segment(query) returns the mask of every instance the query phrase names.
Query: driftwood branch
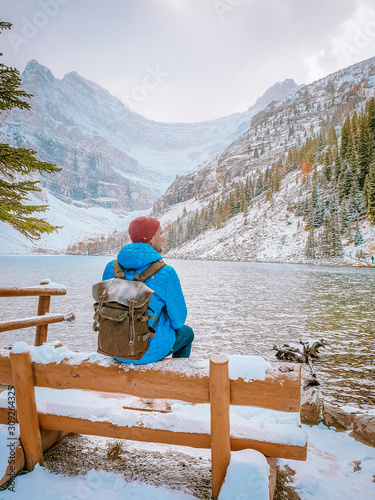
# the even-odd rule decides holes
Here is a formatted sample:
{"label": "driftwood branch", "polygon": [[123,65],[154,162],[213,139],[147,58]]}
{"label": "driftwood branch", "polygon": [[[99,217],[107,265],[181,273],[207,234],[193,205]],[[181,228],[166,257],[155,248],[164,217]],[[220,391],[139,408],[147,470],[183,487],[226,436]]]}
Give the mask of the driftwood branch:
{"label": "driftwood branch", "polygon": [[278,360],[291,362],[308,363],[312,376],[316,379],[316,375],[314,372],[312,364],[313,360],[318,359],[319,357],[319,348],[325,348],[327,342],[323,339],[315,341],[311,346],[309,342],[303,342],[301,339],[299,343],[301,346],[294,344],[283,344],[280,348],[274,345],[272,349],[276,351],[276,356]]}

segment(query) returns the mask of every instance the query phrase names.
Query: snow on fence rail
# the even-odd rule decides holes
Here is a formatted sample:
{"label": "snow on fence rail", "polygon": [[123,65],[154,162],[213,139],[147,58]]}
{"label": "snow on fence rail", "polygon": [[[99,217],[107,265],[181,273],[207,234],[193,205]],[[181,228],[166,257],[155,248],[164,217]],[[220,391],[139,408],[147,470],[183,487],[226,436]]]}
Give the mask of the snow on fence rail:
{"label": "snow on fence rail", "polygon": [[[233,414],[233,425],[229,424],[233,406],[249,407],[259,407],[298,416],[300,405],[301,373],[300,365],[280,363],[273,364],[258,378],[249,378],[232,374],[233,370],[228,370],[228,357],[217,354],[210,359],[209,368],[195,367],[193,361],[168,359],[151,365],[126,365],[97,354],[73,353],[63,346],[55,349],[51,346],[32,347],[23,342],[17,342],[13,347],[12,352],[0,351],[0,382],[15,386],[17,409],[15,419],[19,423],[20,439],[24,452],[18,462],[17,469],[30,468],[43,461],[43,452],[47,446],[61,438],[61,432],[69,432],[151,442],[174,444],[200,448],[211,448],[212,470],[212,497],[217,500],[233,452],[246,449],[254,449],[266,456],[305,460],[307,447],[305,431],[299,426],[299,420],[294,419],[292,425],[284,425],[286,431],[278,429],[272,433],[272,425],[262,433],[260,428],[251,430],[249,425],[237,425],[238,415]],[[176,413],[151,414],[138,408],[116,407],[105,415],[83,414],[68,405],[53,406],[38,409],[35,393],[37,388],[81,390],[132,396],[183,401],[201,406],[208,404],[207,420],[200,414],[189,423],[186,417],[187,411]],[[7,424],[8,409],[3,406],[0,410],[0,424]]]}
{"label": "snow on fence rail", "polygon": [[49,314],[51,295],[65,295],[67,291],[63,285],[52,283],[50,279],[45,279],[39,285],[30,287],[0,287],[0,297],[14,297],[39,296],[37,315],[32,317],[26,318],[3,321],[0,322],[0,333],[7,331],[36,326],[35,345],[38,346],[47,341],[48,325],[50,324],[64,321],[64,314]]}

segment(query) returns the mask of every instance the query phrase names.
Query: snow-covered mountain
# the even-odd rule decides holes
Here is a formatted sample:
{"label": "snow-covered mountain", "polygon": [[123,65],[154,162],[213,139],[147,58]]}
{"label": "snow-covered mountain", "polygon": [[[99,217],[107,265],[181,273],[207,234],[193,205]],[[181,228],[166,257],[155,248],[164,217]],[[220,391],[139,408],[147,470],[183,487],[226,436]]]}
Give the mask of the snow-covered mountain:
{"label": "snow-covered mountain", "polygon": [[[375,95],[375,57],[335,73],[300,89],[285,99],[270,104],[253,117],[249,129],[222,152],[195,171],[178,177],[153,207],[153,214],[161,219],[166,227],[174,224],[174,239],[178,241],[169,252],[168,257],[181,258],[303,262],[307,260],[304,252],[308,235],[304,217],[291,208],[312,194],[312,175],[306,183],[300,168],[288,173],[288,157],[305,143],[307,138],[319,137],[320,132],[332,125],[339,135],[346,114],[362,111],[366,102]],[[246,179],[266,171],[279,160],[280,170],[285,169],[280,187],[272,196],[263,189],[250,203],[246,215],[242,213],[228,218],[222,224],[206,223],[208,213],[218,211],[218,202],[222,203],[232,193],[234,197],[238,188],[244,185]],[[353,245],[350,232],[342,236],[344,253],[349,260],[361,251],[368,255],[375,254],[375,230],[366,218],[360,217],[359,226],[364,241],[360,247]],[[193,225],[199,227],[201,221],[201,227],[197,236],[187,236]],[[324,160],[321,165],[316,165],[317,171],[323,167]],[[322,152],[328,148],[322,144]]]}
{"label": "snow-covered mountain", "polygon": [[[51,221],[61,219],[61,215],[53,213],[58,205],[61,213],[66,213],[66,220],[60,221],[65,227],[60,233],[61,246],[49,236],[52,248],[66,249],[65,241],[74,239],[74,231],[68,231],[67,226],[71,227],[70,221],[76,219],[75,208],[69,215],[69,207],[82,208],[85,214],[83,234],[98,234],[107,232],[107,225],[99,224],[96,217],[91,218],[86,209],[97,207],[108,210],[107,218],[111,221],[113,212],[122,217],[127,217],[130,212],[149,210],[153,203],[167,188],[176,176],[195,169],[200,165],[221,152],[248,129],[251,118],[273,99],[289,95],[300,87],[290,80],[285,83],[277,83],[253,106],[244,112],[202,123],[161,123],[149,120],[131,111],[118,99],[96,84],[83,78],[74,71],[57,80],[48,68],[31,60],[22,75],[22,88],[34,96],[30,101],[31,111],[15,109],[0,114],[0,140],[16,147],[28,147],[37,151],[39,159],[55,163],[63,168],[62,172],[42,177],[43,192],[41,196],[51,204],[51,211],[45,215]],[[4,252],[8,249],[6,241],[13,240],[12,249],[17,246],[17,242],[28,244],[7,229],[1,230]]]}
{"label": "snow-covered mountain", "polygon": [[64,169],[60,174],[45,177],[42,182],[52,194],[63,201],[85,207],[100,206],[108,208],[119,213],[150,208],[153,201],[164,192],[176,175],[189,171],[221,151],[248,128],[252,116],[261,109],[276,96],[280,98],[299,87],[292,81],[285,86],[281,83],[268,90],[259,104],[254,105],[245,112],[202,123],[161,123],[149,120],[127,109],[123,103],[101,87],[81,77],[75,72],[68,73],[60,80],[55,78],[49,69],[31,60],[22,75],[22,88],[33,95],[30,112],[15,109],[0,116],[2,139],[18,147],[30,147],[36,150],[40,159],[56,163]]}

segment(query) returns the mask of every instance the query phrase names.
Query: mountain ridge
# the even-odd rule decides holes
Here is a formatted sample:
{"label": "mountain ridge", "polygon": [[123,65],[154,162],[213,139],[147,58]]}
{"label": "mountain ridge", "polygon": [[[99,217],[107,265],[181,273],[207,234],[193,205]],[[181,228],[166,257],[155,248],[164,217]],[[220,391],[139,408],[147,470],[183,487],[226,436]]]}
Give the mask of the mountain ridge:
{"label": "mountain ridge", "polygon": [[[147,209],[174,179],[175,175],[195,168],[228,145],[247,128],[252,115],[261,109],[252,107],[247,111],[214,120],[192,124],[180,123],[174,124],[151,121],[131,111],[118,99],[97,84],[83,78],[75,71],[69,72],[60,80],[54,77],[49,69],[32,60],[27,65],[22,75],[22,87],[33,95],[31,102],[31,111],[12,110],[0,118],[2,136],[4,140],[17,147],[31,147],[37,151],[40,159],[56,163],[64,169],[62,173],[51,178],[43,178],[43,185],[61,200],[81,206],[100,206],[124,213],[134,210]],[[94,172],[99,189],[87,181],[88,173]]]}
{"label": "mountain ridge", "polygon": [[[280,261],[285,262],[312,262],[304,255],[310,232],[305,219],[307,213],[301,206],[311,204],[314,175],[321,176],[326,164],[332,172],[342,167],[331,158],[338,150],[332,152],[325,144],[328,127],[331,139],[333,134],[339,136],[345,120],[349,114],[362,113],[366,104],[375,94],[375,58],[370,58],[302,87],[294,94],[278,102],[272,102],[253,117],[249,129],[219,155],[194,172],[179,176],[153,207],[153,215],[160,218],[169,231],[168,236],[171,243],[167,256],[173,258]],[[363,208],[357,213],[358,220],[348,224],[348,230],[342,230],[344,262],[358,264],[357,253],[371,255],[375,250],[375,233],[366,213],[365,201],[356,201]],[[293,164],[293,155],[305,144],[318,144],[326,158],[322,160],[320,155],[315,167],[307,162],[316,154],[310,151],[301,164]],[[335,186],[331,183],[327,193],[319,184],[317,193],[325,196],[325,203],[335,203],[329,190],[342,188],[340,183]],[[241,193],[249,188],[251,192],[247,215],[240,213],[242,204]],[[347,207],[342,204],[354,202],[345,198],[336,200],[341,203],[340,214],[345,214]],[[265,180],[280,185],[276,190],[264,187]],[[339,182],[349,182],[351,177],[342,170]],[[317,226],[316,232],[321,239],[323,229]],[[293,171],[289,172],[290,164]]]}
{"label": "mountain ridge", "polygon": [[[56,79],[49,69],[32,59],[27,65],[22,75],[22,88],[33,95],[30,111],[16,109],[0,114],[0,130],[1,140],[13,146],[31,148],[37,151],[40,160],[56,163],[64,168],[61,173],[42,177],[43,196],[46,200],[49,195],[66,204],[85,210],[96,207],[106,209],[126,219],[131,212],[147,211],[173,180],[175,176],[194,169],[222,151],[247,129],[251,119],[261,108],[252,106],[246,111],[206,122],[192,123],[162,123],[149,120],[131,111],[117,98],[94,82],[87,80],[74,71],[69,72],[61,79]],[[91,221],[91,234],[96,234],[100,231],[95,218]],[[51,219],[59,219],[58,213]]]}

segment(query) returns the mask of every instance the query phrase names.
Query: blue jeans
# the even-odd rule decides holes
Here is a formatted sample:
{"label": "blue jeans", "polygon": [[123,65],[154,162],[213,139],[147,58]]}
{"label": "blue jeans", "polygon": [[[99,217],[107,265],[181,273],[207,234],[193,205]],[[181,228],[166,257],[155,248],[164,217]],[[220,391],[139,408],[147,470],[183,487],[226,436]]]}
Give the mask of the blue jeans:
{"label": "blue jeans", "polygon": [[189,358],[191,349],[192,342],[194,338],[194,334],[192,328],[187,325],[185,325],[175,330],[176,334],[176,341],[168,355],[172,354],[172,358]]}

